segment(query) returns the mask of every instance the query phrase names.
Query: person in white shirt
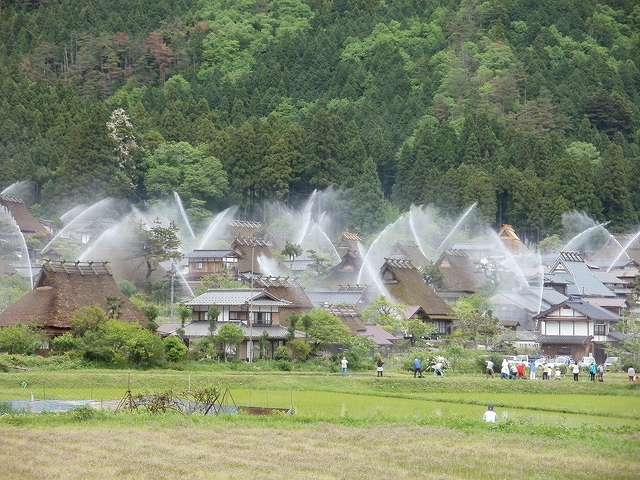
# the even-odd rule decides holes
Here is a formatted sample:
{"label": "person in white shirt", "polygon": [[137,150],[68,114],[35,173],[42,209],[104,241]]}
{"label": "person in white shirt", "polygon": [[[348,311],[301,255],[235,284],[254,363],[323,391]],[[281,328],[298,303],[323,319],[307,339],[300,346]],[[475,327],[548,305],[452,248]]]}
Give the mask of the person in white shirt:
{"label": "person in white shirt", "polygon": [[489,405],[487,410],[484,414],[483,417],[483,421],[490,423],[496,423],[498,418],[498,417],[494,410],[493,409],[493,405]]}
{"label": "person in white shirt", "polygon": [[345,356],[343,358],[341,361],[342,376],[346,376],[347,374],[347,370],[348,362]]}
{"label": "person in white shirt", "polygon": [[574,381],[578,381],[579,374],[580,372],[580,368],[578,364],[577,363],[573,365],[572,369],[574,380]]}

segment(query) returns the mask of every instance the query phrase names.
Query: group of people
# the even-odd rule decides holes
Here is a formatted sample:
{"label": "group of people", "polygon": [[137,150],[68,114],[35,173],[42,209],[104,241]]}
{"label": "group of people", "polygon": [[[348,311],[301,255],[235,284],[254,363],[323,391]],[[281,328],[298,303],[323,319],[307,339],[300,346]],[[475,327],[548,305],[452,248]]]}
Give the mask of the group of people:
{"label": "group of people", "polygon": [[[423,373],[422,364],[422,360],[416,357],[413,364],[414,370],[414,378],[424,378]],[[433,366],[434,378],[440,377],[444,378],[443,366],[442,362],[438,361]]]}
{"label": "group of people", "polygon": [[525,363],[516,364],[509,365],[509,363],[505,358],[502,363],[501,368],[500,379],[514,379],[518,378],[522,379],[526,378],[525,375]]}

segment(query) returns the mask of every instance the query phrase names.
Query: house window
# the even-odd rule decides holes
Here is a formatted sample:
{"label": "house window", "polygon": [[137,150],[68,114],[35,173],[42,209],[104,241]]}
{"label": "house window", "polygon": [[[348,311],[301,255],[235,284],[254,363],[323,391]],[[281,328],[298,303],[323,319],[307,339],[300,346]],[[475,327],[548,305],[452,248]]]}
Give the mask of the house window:
{"label": "house window", "polygon": [[230,311],[229,314],[229,320],[239,320],[240,318],[240,312],[238,311]]}
{"label": "house window", "polygon": [[203,267],[203,263],[201,262],[195,262],[194,264],[194,268],[197,270],[201,270]]}
{"label": "house window", "polygon": [[448,322],[444,320],[434,320],[433,324],[439,334],[446,334],[447,332],[447,324]]}
{"label": "house window", "polygon": [[253,319],[252,319],[254,324],[271,325],[272,321],[271,314],[271,312],[253,312]]}
{"label": "house window", "polygon": [[604,323],[597,323],[595,324],[594,325],[594,335],[599,336],[603,336],[607,335],[606,328],[606,324]]}

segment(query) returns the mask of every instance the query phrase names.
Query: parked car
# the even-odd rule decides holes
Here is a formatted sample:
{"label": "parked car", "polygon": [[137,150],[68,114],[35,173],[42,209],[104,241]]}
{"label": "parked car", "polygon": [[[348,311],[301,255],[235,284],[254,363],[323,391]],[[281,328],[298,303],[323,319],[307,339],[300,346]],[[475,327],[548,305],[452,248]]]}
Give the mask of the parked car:
{"label": "parked car", "polygon": [[621,366],[621,361],[620,357],[607,357],[605,360],[604,364],[603,364],[605,371],[615,370],[619,370]]}
{"label": "parked car", "polygon": [[541,366],[552,361],[553,360],[548,357],[539,357],[539,358],[535,360],[535,362],[536,368]]}
{"label": "parked car", "polygon": [[579,366],[588,368],[591,364],[596,364],[596,361],[594,357],[589,356],[587,357],[583,357],[578,363]]}
{"label": "parked car", "polygon": [[552,359],[547,363],[553,363],[554,366],[557,366],[566,365],[567,367],[573,363],[575,363],[571,357],[567,356],[559,356]]}
{"label": "parked car", "polygon": [[523,363],[528,364],[528,355],[516,355],[514,356],[509,356],[505,357],[508,361],[509,365],[517,365]]}

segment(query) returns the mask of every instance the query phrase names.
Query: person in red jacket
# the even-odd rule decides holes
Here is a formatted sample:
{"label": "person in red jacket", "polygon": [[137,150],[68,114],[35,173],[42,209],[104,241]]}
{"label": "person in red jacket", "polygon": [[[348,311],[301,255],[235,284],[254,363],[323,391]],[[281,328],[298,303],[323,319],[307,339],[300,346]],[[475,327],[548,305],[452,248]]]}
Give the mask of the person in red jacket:
{"label": "person in red jacket", "polygon": [[521,363],[517,365],[517,371],[519,380],[520,379],[524,379],[525,377],[525,364],[523,363]]}

